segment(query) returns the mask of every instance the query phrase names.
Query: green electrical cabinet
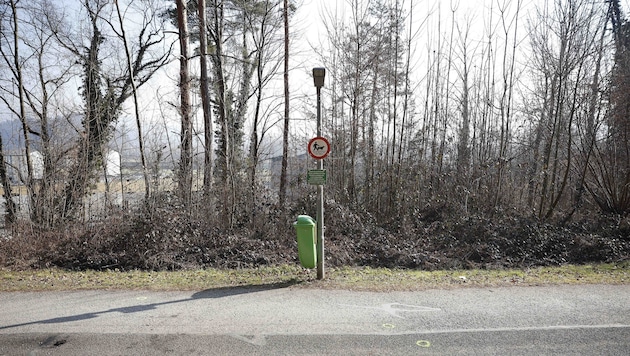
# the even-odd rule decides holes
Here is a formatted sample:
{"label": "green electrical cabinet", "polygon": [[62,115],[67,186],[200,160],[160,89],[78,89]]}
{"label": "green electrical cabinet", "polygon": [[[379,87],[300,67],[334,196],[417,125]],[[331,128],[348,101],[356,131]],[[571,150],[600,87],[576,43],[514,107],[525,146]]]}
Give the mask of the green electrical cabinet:
{"label": "green electrical cabinet", "polygon": [[316,225],[316,221],[311,217],[307,215],[299,215],[294,225],[297,234],[298,254],[302,266],[309,269],[315,267],[317,263],[316,240],[317,242]]}

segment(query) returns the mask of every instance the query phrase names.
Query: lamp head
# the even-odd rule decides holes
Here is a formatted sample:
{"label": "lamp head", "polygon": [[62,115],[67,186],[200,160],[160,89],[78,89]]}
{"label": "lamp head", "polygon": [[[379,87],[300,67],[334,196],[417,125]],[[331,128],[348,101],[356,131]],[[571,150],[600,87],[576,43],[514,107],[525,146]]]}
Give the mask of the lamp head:
{"label": "lamp head", "polygon": [[325,68],[319,67],[317,68],[313,68],[312,72],[313,74],[314,83],[315,87],[320,88],[324,86],[325,72]]}

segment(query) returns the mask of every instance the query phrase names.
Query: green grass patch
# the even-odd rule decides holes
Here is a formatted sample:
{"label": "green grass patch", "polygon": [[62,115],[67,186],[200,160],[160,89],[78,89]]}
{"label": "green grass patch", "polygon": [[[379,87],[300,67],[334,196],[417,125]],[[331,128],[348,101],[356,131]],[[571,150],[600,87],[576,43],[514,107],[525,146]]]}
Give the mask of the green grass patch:
{"label": "green grass patch", "polygon": [[588,265],[570,265],[555,267],[539,267],[522,270],[513,269],[499,270],[462,270],[428,271],[355,267],[327,268],[325,280],[317,280],[315,271],[292,265],[271,266],[249,269],[214,269],[162,272],[134,271],[129,272],[111,271],[89,271],[75,272],[56,269],[17,271],[0,270],[0,291],[6,292],[17,291],[103,290],[151,290],[162,291],[185,290],[200,290],[244,286],[292,285],[301,288],[341,289],[363,291],[408,291],[473,287],[489,287],[555,285],[596,284],[630,284],[630,262],[623,263]]}

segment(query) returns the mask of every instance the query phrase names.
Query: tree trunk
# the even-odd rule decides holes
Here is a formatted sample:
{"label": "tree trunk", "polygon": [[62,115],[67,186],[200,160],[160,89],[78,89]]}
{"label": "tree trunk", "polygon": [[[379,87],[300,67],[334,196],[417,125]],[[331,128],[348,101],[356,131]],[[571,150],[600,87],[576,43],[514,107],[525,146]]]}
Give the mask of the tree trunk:
{"label": "tree trunk", "polygon": [[219,163],[218,167],[223,190],[222,195],[222,200],[223,208],[222,213],[223,217],[222,220],[228,227],[232,225],[232,218],[230,212],[230,203],[231,199],[230,195],[231,177],[230,169],[231,165],[230,144],[231,139],[228,120],[228,116],[226,110],[226,92],[223,63],[223,4],[215,0],[213,3],[213,32],[212,36],[215,54],[212,56],[214,67],[215,76],[214,80],[216,95],[216,108],[220,125],[220,142],[218,150],[218,155]]}
{"label": "tree trunk", "polygon": [[181,147],[178,182],[178,190],[185,207],[190,208],[192,189],[192,126],[190,96],[189,59],[189,39],[186,2],[183,0],[177,0],[177,8],[180,50],[179,63],[180,61],[180,76],[179,80],[181,125],[180,140]]}
{"label": "tree trunk", "polygon": [[198,0],[198,9],[200,40],[200,74],[201,98],[203,114],[204,130],[204,168],[203,193],[207,204],[211,196],[213,177],[213,166],[214,162],[213,155],[213,126],[210,102],[208,71],[207,50],[208,45],[207,40],[207,31],[206,0]]}
{"label": "tree trunk", "polygon": [[11,184],[8,177],[7,172],[2,137],[0,134],[0,183],[2,184],[3,192],[3,196],[5,200],[5,215],[4,219],[5,227],[7,227],[16,221],[16,205],[12,197],[12,191]]}
{"label": "tree trunk", "polygon": [[[139,150],[144,180],[145,192],[145,203],[147,202],[150,196],[151,188],[151,181],[149,177],[148,168],[146,162],[146,157],[144,147],[143,135],[137,91],[133,70],[133,65],[123,21],[123,19],[118,2],[117,0],[114,1],[120,25],[122,40],[124,44],[125,52],[129,74],[131,81],[131,87],[134,104],[134,112],[138,137]],[[107,180],[107,172],[104,173]],[[120,152],[121,156],[124,152]],[[124,189],[122,185],[120,189]]]}
{"label": "tree trunk", "polygon": [[283,7],[284,35],[284,72],[283,76],[284,98],[284,115],[283,138],[283,146],[280,178],[279,205],[280,209],[284,209],[287,187],[287,179],[289,135],[290,118],[289,117],[290,113],[289,78],[289,32],[288,9],[288,0],[284,0]]}
{"label": "tree trunk", "polygon": [[26,116],[24,80],[23,79],[22,64],[20,63],[19,48],[20,41],[18,29],[18,16],[17,1],[11,0],[10,3],[12,13],[13,25],[13,39],[14,51],[13,55],[14,63],[14,73],[18,88],[19,110],[19,119],[22,125],[22,132],[24,140],[24,151],[27,169],[27,176],[25,184],[30,204],[29,205],[30,215],[33,215],[34,209],[35,193],[33,187],[33,169],[31,159],[30,129],[28,125]]}

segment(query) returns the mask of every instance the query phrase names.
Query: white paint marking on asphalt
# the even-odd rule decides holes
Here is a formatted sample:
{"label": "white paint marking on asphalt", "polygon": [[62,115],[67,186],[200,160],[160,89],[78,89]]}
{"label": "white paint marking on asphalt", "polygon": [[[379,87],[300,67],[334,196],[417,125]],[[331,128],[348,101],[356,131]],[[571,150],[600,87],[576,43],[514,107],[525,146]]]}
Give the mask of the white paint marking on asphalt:
{"label": "white paint marking on asphalt", "polygon": [[356,308],[366,309],[381,310],[393,316],[399,318],[404,319],[406,318],[398,314],[400,312],[432,312],[441,311],[441,309],[421,306],[410,305],[398,303],[387,303],[377,307],[355,305],[349,304],[340,304],[338,305]]}
{"label": "white paint marking on asphalt", "polygon": [[588,330],[607,329],[622,329],[626,328],[630,329],[630,325],[618,324],[611,324],[607,325],[566,325],[544,326],[520,327],[483,328],[463,329],[453,329],[431,330],[417,330],[401,332],[398,334],[402,335],[425,334],[438,334],[461,333],[472,333],[495,332],[508,332],[531,331],[543,331],[566,330],[573,330],[584,329]]}
{"label": "white paint marking on asphalt", "polygon": [[230,334],[230,336],[237,339],[253,345],[260,346],[265,346],[266,344],[265,336],[263,335],[253,335],[252,337],[244,336],[245,335]]}

